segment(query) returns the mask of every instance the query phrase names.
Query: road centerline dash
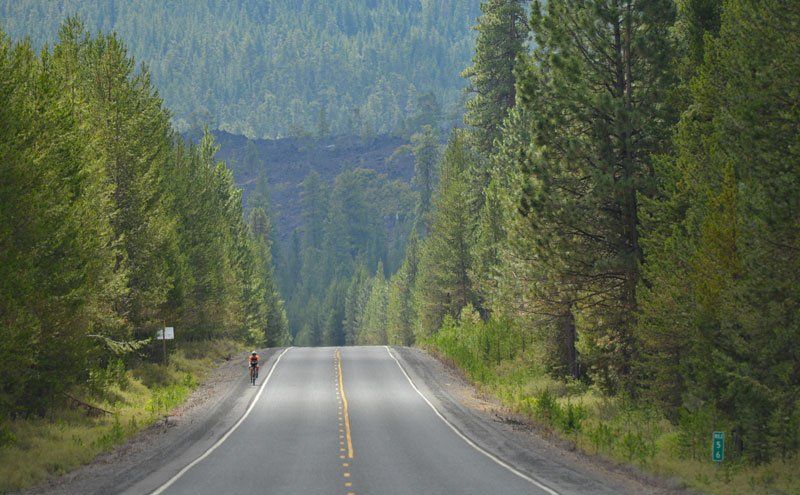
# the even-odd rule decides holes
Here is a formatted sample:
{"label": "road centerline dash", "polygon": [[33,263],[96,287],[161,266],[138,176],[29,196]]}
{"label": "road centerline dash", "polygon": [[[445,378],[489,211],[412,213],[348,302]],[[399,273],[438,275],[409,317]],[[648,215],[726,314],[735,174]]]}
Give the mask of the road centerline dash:
{"label": "road centerline dash", "polygon": [[337,349],[336,351],[339,392],[342,400],[342,414],[344,419],[348,458],[352,459],[354,456],[354,451],[353,447],[350,422],[348,408],[348,403],[345,392],[343,382],[342,361],[341,352]]}

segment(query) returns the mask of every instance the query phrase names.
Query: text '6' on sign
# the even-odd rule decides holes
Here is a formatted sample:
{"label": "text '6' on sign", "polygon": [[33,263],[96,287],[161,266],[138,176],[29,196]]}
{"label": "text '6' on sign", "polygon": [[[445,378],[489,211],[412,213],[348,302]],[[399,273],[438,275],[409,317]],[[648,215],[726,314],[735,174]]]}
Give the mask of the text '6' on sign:
{"label": "text '6' on sign", "polygon": [[169,340],[174,339],[174,327],[167,327],[157,331],[156,340]]}
{"label": "text '6' on sign", "polygon": [[725,436],[724,432],[718,431],[713,432],[712,447],[712,460],[716,462],[720,462],[724,460],[724,452]]}

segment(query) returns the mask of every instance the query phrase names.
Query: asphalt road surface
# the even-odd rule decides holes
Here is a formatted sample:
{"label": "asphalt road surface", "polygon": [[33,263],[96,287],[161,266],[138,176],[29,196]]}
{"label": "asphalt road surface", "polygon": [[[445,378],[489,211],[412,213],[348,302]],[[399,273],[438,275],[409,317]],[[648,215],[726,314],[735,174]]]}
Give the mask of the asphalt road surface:
{"label": "asphalt road surface", "polygon": [[345,348],[291,348],[281,355],[272,368],[263,369],[257,385],[261,388],[248,411],[225,436],[153,493],[160,494],[214,495],[227,493],[258,494],[556,494],[544,482],[517,471],[481,449],[444,420],[417,389],[387,347],[349,347]]}

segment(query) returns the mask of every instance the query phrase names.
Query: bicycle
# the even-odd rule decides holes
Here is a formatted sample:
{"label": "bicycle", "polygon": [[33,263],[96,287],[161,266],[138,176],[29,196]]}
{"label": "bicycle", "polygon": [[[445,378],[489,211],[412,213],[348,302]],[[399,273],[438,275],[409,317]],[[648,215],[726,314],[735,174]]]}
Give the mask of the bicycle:
{"label": "bicycle", "polygon": [[256,364],[254,364],[250,366],[250,380],[252,385],[255,385],[255,383],[258,377],[258,370],[259,366]]}

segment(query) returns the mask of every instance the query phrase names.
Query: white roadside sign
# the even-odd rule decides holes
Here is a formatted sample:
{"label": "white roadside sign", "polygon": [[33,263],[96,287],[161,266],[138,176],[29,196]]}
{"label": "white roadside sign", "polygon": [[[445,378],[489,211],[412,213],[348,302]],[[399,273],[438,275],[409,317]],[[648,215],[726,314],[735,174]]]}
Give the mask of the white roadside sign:
{"label": "white roadside sign", "polygon": [[157,331],[156,340],[170,340],[174,339],[174,327],[167,327]]}

